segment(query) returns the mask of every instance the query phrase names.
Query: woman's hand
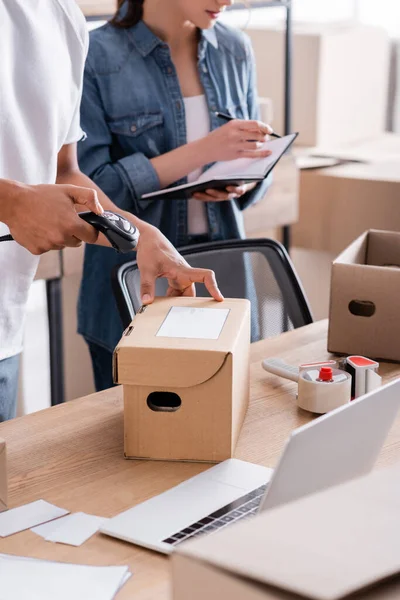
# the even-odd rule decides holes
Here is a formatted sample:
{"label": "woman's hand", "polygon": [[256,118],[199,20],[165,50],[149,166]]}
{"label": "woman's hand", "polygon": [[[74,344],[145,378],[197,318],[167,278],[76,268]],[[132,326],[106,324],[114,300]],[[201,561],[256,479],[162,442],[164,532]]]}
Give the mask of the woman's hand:
{"label": "woman's hand", "polygon": [[250,184],[244,184],[240,186],[229,186],[224,190],[209,189],[204,192],[200,192],[193,194],[193,198],[200,200],[204,202],[218,202],[236,199],[242,196],[256,187],[256,183],[252,183]]}
{"label": "woman's hand", "polygon": [[270,126],[260,121],[252,120],[241,120],[235,119],[213,131],[198,142],[201,147],[204,158],[204,164],[219,161],[227,161],[239,158],[262,158],[271,154],[271,151],[263,149],[262,147],[268,135],[274,131]]}

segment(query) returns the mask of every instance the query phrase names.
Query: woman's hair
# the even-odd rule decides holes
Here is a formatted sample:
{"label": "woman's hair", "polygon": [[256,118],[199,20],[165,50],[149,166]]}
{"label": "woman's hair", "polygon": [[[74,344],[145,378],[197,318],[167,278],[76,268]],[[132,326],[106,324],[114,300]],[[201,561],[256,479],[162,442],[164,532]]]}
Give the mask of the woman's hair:
{"label": "woman's hair", "polygon": [[[143,17],[143,8],[144,0],[117,0],[117,11],[113,18],[110,22],[115,26],[122,28],[127,28],[135,26]],[[118,14],[122,6],[126,1],[127,7],[122,17]]]}

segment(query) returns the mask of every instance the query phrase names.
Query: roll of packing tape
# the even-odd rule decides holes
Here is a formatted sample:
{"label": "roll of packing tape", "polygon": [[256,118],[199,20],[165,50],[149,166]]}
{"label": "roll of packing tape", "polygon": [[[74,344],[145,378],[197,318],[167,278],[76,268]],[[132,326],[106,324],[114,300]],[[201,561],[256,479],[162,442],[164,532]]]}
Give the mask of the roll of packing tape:
{"label": "roll of packing tape", "polygon": [[323,414],[332,410],[351,401],[351,377],[348,373],[341,370],[328,367],[323,367],[320,369],[306,369],[300,372],[298,383],[298,406],[303,409],[310,411],[314,413]]}

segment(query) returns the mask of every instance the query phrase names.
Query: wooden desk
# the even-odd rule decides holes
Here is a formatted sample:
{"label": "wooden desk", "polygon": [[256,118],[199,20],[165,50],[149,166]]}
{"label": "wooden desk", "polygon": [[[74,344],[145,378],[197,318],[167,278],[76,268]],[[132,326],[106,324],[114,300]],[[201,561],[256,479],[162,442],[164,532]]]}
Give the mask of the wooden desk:
{"label": "wooden desk", "polygon": [[[6,439],[9,453],[10,507],[42,498],[73,511],[83,511],[109,517],[167,489],[208,467],[203,464],[130,461],[123,460],[123,433],[122,388],[116,388],[43,411],[0,425],[0,436]],[[265,373],[261,366],[261,359],[270,356],[280,356],[293,364],[326,358],[327,323],[323,321],[269,340],[254,344],[252,348],[251,385],[251,403],[236,451],[237,458],[272,466],[276,464],[287,436],[292,429],[309,421],[311,415],[295,407],[295,384]],[[118,600],[133,598],[137,600],[162,600],[169,597],[169,573],[168,560],[162,555],[98,534],[78,548],[49,543],[29,531],[0,540],[0,552],[71,562],[102,565],[113,564],[129,564],[134,575],[118,596]],[[400,418],[388,438],[379,461],[380,465],[393,463],[400,457]],[[386,382],[400,375],[400,365],[386,363],[380,367]]]}

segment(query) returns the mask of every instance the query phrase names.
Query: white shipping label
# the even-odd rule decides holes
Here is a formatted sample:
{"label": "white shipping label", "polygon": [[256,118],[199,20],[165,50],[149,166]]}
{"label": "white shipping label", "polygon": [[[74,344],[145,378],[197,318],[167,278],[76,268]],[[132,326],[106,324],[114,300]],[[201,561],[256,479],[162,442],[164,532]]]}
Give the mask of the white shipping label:
{"label": "white shipping label", "polygon": [[197,339],[218,339],[231,309],[194,308],[190,307],[172,307],[169,312],[156,335],[158,337]]}

